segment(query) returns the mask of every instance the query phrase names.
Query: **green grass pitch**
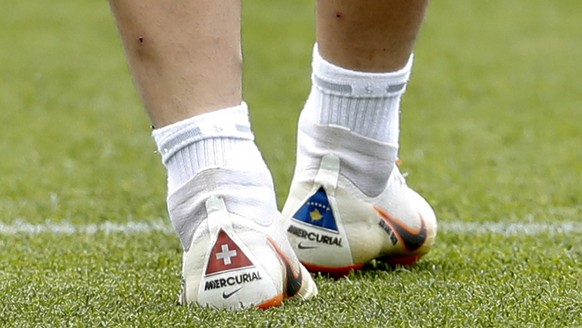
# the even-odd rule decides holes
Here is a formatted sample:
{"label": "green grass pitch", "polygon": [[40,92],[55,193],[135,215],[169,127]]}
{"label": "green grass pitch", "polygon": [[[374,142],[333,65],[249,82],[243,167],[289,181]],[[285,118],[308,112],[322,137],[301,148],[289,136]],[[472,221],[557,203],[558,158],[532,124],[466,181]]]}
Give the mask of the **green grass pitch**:
{"label": "green grass pitch", "polygon": [[[316,276],[321,295],[311,302],[288,301],[280,308],[233,313],[175,305],[180,286],[180,244],[169,228],[165,206],[165,174],[150,136],[149,124],[130,77],[115,26],[106,2],[65,0],[53,2],[12,1],[0,14],[0,327],[77,326],[214,326],[408,327],[419,326],[582,327],[582,83],[582,17],[579,0],[475,1],[440,0],[432,2],[417,48],[414,72],[402,108],[401,156],[409,183],[432,203],[441,222],[436,247],[415,266],[391,268],[376,263],[339,281]],[[284,201],[293,170],[296,120],[309,88],[310,57],[313,41],[313,1],[256,1],[244,2],[245,93],[258,142],[274,175],[280,206]]]}

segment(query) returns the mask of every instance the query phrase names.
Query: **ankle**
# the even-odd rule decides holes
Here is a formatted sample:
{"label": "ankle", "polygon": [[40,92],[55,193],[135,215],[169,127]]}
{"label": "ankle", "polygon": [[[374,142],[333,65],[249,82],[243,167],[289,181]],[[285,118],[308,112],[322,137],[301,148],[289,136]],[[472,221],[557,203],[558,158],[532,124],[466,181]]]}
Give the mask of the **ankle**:
{"label": "ankle", "polygon": [[354,133],[380,142],[397,144],[399,136],[399,112],[401,98],[406,89],[407,82],[411,73],[413,57],[411,56],[406,66],[396,72],[380,73],[373,73],[353,71],[340,67],[328,62],[319,55],[316,44],[313,51],[312,76],[312,89],[304,110],[314,122],[321,125],[342,127]]}
{"label": "ankle", "polygon": [[157,145],[168,174],[168,194],[172,193],[202,170],[227,166],[237,167],[248,166],[260,166],[265,164],[254,142],[254,136],[251,130],[246,103],[240,105],[196,116],[153,131],[153,136]]}

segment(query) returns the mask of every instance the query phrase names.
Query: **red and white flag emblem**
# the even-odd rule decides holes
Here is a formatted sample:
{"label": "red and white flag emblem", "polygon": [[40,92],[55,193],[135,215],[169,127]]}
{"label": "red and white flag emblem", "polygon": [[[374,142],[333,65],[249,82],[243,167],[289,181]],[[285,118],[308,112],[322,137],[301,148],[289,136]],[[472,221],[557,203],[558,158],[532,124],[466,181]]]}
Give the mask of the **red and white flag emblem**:
{"label": "red and white flag emblem", "polygon": [[206,275],[237,269],[254,266],[254,265],[237,244],[227,235],[225,231],[221,229],[218,234],[217,240],[216,241],[212,248],[206,271]]}

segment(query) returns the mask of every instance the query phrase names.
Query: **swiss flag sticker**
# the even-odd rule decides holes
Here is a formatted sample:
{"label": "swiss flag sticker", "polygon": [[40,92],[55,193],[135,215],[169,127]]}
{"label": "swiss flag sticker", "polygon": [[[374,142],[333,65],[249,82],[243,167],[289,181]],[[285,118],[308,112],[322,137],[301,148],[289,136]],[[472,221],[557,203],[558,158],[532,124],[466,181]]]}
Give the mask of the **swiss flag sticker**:
{"label": "swiss flag sticker", "polygon": [[235,242],[227,235],[225,231],[221,229],[218,234],[216,242],[212,248],[206,271],[207,275],[235,269],[255,266],[254,265]]}

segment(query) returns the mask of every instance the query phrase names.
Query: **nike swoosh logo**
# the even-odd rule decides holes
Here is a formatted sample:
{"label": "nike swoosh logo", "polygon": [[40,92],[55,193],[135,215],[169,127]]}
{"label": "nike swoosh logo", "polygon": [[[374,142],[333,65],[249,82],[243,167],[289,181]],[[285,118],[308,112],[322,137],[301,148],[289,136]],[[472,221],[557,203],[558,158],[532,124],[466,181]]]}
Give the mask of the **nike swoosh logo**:
{"label": "nike swoosh logo", "polygon": [[301,269],[299,265],[297,265],[297,273],[294,268],[292,261],[287,253],[283,251],[273,239],[269,237],[268,241],[274,249],[281,260],[284,264],[286,269],[286,278],[287,276],[285,296],[288,297],[293,297],[298,293],[301,288],[303,282],[302,277]]}
{"label": "nike swoosh logo", "polygon": [[419,212],[419,217],[421,224],[420,229],[412,229],[401,221],[384,210],[378,207],[374,206],[374,208],[381,218],[394,230],[396,237],[400,240],[404,247],[408,251],[414,251],[418,249],[426,242],[427,236],[427,230],[425,222],[423,218]]}
{"label": "nike swoosh logo", "polygon": [[318,248],[318,246],[310,245],[306,245],[302,244],[302,242],[301,242],[299,243],[298,243],[297,247],[300,249],[306,250],[309,249],[313,249]]}
{"label": "nike swoosh logo", "polygon": [[243,288],[244,287],[241,287],[229,293],[223,292],[222,295],[223,299],[227,299],[234,295],[235,294]]}

